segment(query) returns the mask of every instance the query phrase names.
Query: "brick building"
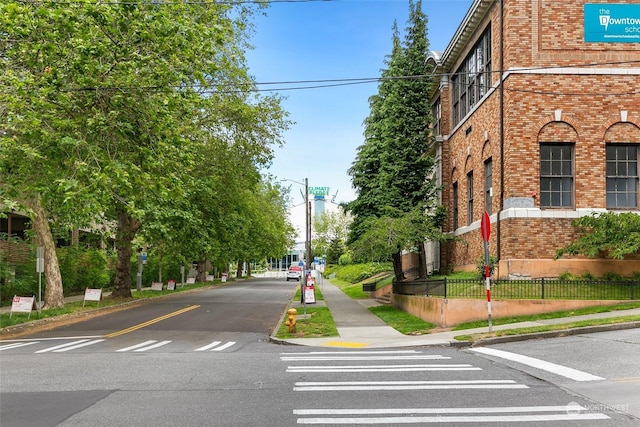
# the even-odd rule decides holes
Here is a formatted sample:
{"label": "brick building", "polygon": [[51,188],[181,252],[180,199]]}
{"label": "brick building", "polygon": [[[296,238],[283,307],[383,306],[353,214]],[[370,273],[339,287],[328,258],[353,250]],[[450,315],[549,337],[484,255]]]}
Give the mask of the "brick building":
{"label": "brick building", "polygon": [[574,258],[552,259],[556,250],[578,237],[570,222],[577,217],[607,210],[637,211],[639,204],[638,178],[640,139],[640,0],[599,1],[597,5],[581,0],[475,0],[445,51],[432,54],[430,59],[440,80],[431,100],[436,138],[432,151],[439,161],[438,178],[442,184],[442,201],[449,214],[445,229],[457,237],[456,241],[441,246],[433,261],[441,268],[472,269],[484,253],[479,227],[483,212],[487,210],[491,221],[490,255],[499,258],[497,276],[554,277],[564,272],[602,274],[608,272],[627,274],[640,271],[640,261]]}

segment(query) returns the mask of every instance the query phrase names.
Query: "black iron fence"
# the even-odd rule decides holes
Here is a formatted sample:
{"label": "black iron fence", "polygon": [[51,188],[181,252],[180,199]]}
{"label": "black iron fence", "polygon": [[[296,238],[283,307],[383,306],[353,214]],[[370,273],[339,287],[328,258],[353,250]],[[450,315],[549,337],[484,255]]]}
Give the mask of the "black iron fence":
{"label": "black iron fence", "polygon": [[[563,299],[586,300],[635,300],[640,290],[640,282],[632,281],[612,281],[534,279],[530,280],[491,280],[491,299]],[[461,279],[445,279],[438,280],[418,280],[393,283],[393,294],[432,296],[447,298],[486,298],[486,285],[485,280]]]}

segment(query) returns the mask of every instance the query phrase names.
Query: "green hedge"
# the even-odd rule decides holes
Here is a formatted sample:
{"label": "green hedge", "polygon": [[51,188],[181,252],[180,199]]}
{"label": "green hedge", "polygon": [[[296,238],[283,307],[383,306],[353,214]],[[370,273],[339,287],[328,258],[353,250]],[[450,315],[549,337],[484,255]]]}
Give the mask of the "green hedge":
{"label": "green hedge", "polygon": [[325,269],[325,276],[334,273],[336,274],[335,278],[351,283],[357,283],[373,276],[379,273],[393,271],[393,267],[392,263],[366,263],[362,264],[354,264],[342,266],[333,266],[329,269],[329,273]]}

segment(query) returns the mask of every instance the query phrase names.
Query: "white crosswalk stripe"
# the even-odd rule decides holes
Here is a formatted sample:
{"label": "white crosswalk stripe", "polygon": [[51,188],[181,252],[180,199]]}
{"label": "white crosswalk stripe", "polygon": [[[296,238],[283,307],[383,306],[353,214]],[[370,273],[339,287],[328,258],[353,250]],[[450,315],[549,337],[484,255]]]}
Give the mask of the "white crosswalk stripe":
{"label": "white crosswalk stripe", "polygon": [[0,351],[12,349],[26,346],[39,343],[37,341],[34,341],[30,342],[21,342],[9,344],[4,345],[0,346]]}
{"label": "white crosswalk stripe", "polygon": [[125,352],[130,351],[139,352],[146,351],[160,347],[172,342],[168,340],[158,342],[155,340],[150,340],[138,344],[121,349],[117,350],[117,352]]}
{"label": "white crosswalk stripe", "polygon": [[75,345],[62,348],[54,350],[54,352],[65,352],[71,350],[73,350],[84,347],[99,343],[105,341],[104,339],[98,339],[96,340],[90,341],[82,343],[79,343]]}
{"label": "white crosswalk stripe", "polygon": [[289,366],[286,372],[319,372],[323,373],[332,372],[344,373],[353,372],[409,372],[432,371],[460,371],[481,370],[481,368],[466,364],[427,364],[423,365],[367,365],[345,366]]}
{"label": "white crosswalk stripe", "polygon": [[66,347],[70,347],[76,345],[90,341],[89,339],[81,339],[83,340],[79,340],[71,342],[58,345],[40,350],[39,350],[35,352],[36,354],[41,353],[52,352]]}
{"label": "white crosswalk stripe", "polygon": [[516,362],[543,370],[580,382],[593,381],[599,381],[604,380],[604,378],[564,366],[538,359],[515,353],[489,348],[479,347],[481,348],[472,348],[471,351]]}
{"label": "white crosswalk stripe", "polygon": [[[40,340],[17,341],[0,341],[0,351],[8,351],[25,347],[55,340],[73,340],[40,349],[34,352],[39,354],[44,353],[55,353],[68,352],[100,343],[106,341],[106,338],[90,337],[77,337],[78,339],[71,337],[66,337],[62,338],[44,338]],[[158,348],[173,343],[169,340],[162,341],[152,340],[148,340],[139,343],[115,350],[117,352],[142,352]],[[237,344],[236,340],[225,342],[216,340],[207,345],[195,349],[194,351],[199,352],[207,351],[216,352],[221,352],[228,349]]]}
{"label": "white crosswalk stripe", "polygon": [[[542,422],[552,423],[597,421],[611,418],[605,414],[592,411],[573,402],[565,405],[501,407],[403,408],[360,408],[293,409],[297,424],[341,425],[438,424],[451,424],[484,423],[488,424]],[[478,371],[483,369],[469,364],[446,363],[452,358],[438,355],[430,355],[412,350],[408,351],[373,351],[280,353],[281,361],[289,363],[285,372],[295,374],[312,375],[379,373],[431,372],[435,375],[439,372]],[[433,380],[346,381],[299,381],[294,383],[293,390],[297,392],[314,393],[332,393],[347,392],[352,399],[354,394],[386,391],[403,393],[418,390],[457,390],[461,392],[477,390],[528,390],[529,386],[510,379],[497,379]],[[419,363],[423,360],[442,360],[442,363]],[[381,359],[389,363],[380,364]]]}
{"label": "white crosswalk stripe", "polygon": [[226,349],[236,344],[236,342],[231,341],[229,342],[228,342],[219,347],[213,349],[210,351],[221,351]]}
{"label": "white crosswalk stripe", "polygon": [[[577,405],[559,406],[506,407],[452,408],[441,408],[361,409],[302,409],[293,411],[294,415],[302,417],[297,419],[297,424],[327,424],[331,425],[346,424],[404,424],[449,423],[453,424],[464,423],[538,422],[601,420],[610,418],[606,414],[585,412],[588,409]],[[317,417],[303,418],[306,416],[315,416]]]}
{"label": "white crosswalk stripe", "polygon": [[410,390],[434,390],[457,389],[516,389],[529,388],[523,384],[518,384],[512,380],[479,380],[457,381],[453,380],[451,381],[364,381],[360,382],[356,381],[338,382],[299,382],[295,384],[294,391],[355,391]]}

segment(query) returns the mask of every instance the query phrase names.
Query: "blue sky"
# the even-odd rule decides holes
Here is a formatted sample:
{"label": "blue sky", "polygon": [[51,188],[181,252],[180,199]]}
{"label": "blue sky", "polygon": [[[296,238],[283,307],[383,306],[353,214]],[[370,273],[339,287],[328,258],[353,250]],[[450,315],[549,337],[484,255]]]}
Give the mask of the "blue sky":
{"label": "blue sky", "polygon": [[[247,53],[249,68],[257,83],[345,79],[376,78],[380,76],[385,57],[392,52],[392,27],[395,20],[403,38],[409,11],[409,2],[404,0],[336,0],[329,1],[293,2],[273,3],[266,11],[266,15],[255,18],[256,30],[252,40],[255,49]],[[266,171],[281,179],[285,178],[302,182],[307,177],[311,186],[330,187],[331,196],[337,192],[336,202],[351,201],[356,197],[347,171],[355,158],[357,147],[363,143],[363,122],[369,113],[368,97],[377,94],[377,82],[355,85],[299,90],[276,90],[284,99],[282,105],[295,123],[285,135],[285,147],[277,149],[272,166]],[[444,51],[471,4],[473,0],[422,0],[422,8],[428,19],[428,37],[431,50]],[[260,88],[287,88],[303,86],[284,83]],[[293,186],[291,191],[295,203],[302,198]]]}

